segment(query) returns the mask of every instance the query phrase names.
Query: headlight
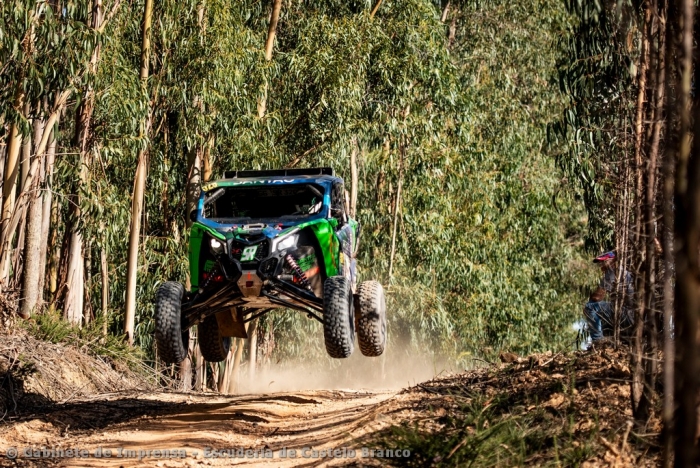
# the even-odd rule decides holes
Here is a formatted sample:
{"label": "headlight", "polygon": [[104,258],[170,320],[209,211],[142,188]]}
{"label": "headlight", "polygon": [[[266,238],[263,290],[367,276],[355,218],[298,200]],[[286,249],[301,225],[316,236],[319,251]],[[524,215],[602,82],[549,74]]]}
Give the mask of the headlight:
{"label": "headlight", "polygon": [[299,237],[297,231],[293,231],[285,235],[272,240],[272,251],[280,251],[294,246],[297,242]]}
{"label": "headlight", "polygon": [[223,243],[215,239],[211,239],[210,243],[211,251],[214,255],[219,255],[223,253],[224,251],[224,247]]}

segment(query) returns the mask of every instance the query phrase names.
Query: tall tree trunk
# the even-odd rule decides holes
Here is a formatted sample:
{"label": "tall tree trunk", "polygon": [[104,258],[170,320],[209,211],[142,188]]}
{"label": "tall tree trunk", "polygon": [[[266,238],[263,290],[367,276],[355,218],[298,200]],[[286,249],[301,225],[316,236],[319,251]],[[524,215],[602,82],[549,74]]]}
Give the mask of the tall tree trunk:
{"label": "tall tree trunk", "polygon": [[376,4],[375,5],[370,14],[370,18],[374,18],[383,0],[377,0]]}
{"label": "tall tree trunk", "polygon": [[213,135],[210,135],[207,141],[204,152],[202,164],[202,172],[203,182],[207,182],[211,180],[212,174],[212,170],[211,151],[213,147],[214,141]]}
{"label": "tall tree trunk", "polygon": [[249,369],[248,374],[250,382],[254,382],[256,374],[257,360],[258,329],[258,318],[257,318],[249,322],[248,331],[248,365]]}
{"label": "tall tree trunk", "polygon": [[[23,262],[26,232],[28,222],[28,213],[20,221],[16,236],[16,246],[13,252],[12,259],[12,264],[13,276],[12,281],[13,287],[19,286],[23,274],[24,260]],[[28,176],[32,157],[32,133],[28,133],[23,139],[20,161],[20,166],[19,187],[24,187]],[[35,135],[35,143],[37,140],[37,133],[41,131],[43,126],[40,119],[31,119],[31,107],[29,102],[25,102],[24,106],[23,113]],[[28,196],[31,202],[35,196],[36,184],[34,184],[26,190],[30,191],[24,196]],[[19,196],[23,196],[20,192]],[[20,307],[20,313],[22,312]]]}
{"label": "tall tree trunk", "polygon": [[[64,314],[69,321],[76,325],[82,324],[84,317],[86,324],[89,319],[85,316],[86,294],[85,248],[82,232],[81,219],[82,215],[80,207],[81,202],[80,193],[83,187],[87,185],[90,165],[89,150],[91,130],[91,121],[94,108],[94,90],[89,86],[84,95],[76,114],[75,137],[75,144],[79,149],[79,177],[75,191],[70,197],[70,216],[72,221],[67,228],[68,246],[64,253],[68,255],[66,262],[67,267],[65,288],[60,290],[65,292],[62,298]],[[102,25],[102,0],[92,0],[92,21],[90,26],[95,30],[99,30]],[[95,74],[101,48],[97,46],[93,51],[88,69],[88,74]]]}
{"label": "tall tree trunk", "polygon": [[193,223],[189,216],[191,212],[197,209],[197,204],[200,193],[201,176],[202,156],[202,152],[201,147],[198,145],[190,151],[188,159],[188,173],[186,191],[186,224],[189,229]]}
{"label": "tall tree trunk", "polygon": [[[54,309],[56,302],[56,297],[58,290],[58,284],[60,256],[61,247],[58,241],[58,234],[57,229],[54,228],[51,232],[51,236],[47,249],[51,249],[48,253],[49,259],[48,272],[49,285],[48,292],[50,293],[51,301],[51,308]],[[53,227],[58,225],[60,208],[56,200],[53,200],[51,207],[51,218]]]}
{"label": "tall tree trunk", "polygon": [[[644,149],[644,116],[646,112],[646,97],[649,62],[649,56],[651,21],[651,9],[648,1],[645,1],[644,22],[639,70],[638,91],[635,126],[635,152],[634,163],[636,182],[634,197],[636,206],[632,258],[632,262],[636,276],[637,294],[634,328],[634,348],[631,354],[632,373],[631,392],[633,414],[637,421],[645,420],[648,403],[644,398],[644,374],[643,363],[644,345],[643,341],[645,289],[647,285],[645,274],[641,267],[645,261],[645,252],[642,241],[642,210],[644,165],[643,161]],[[621,284],[625,285],[625,277]]]}
{"label": "tall tree trunk", "polygon": [[238,337],[237,341],[238,343],[234,357],[232,370],[228,380],[227,393],[230,394],[234,394],[238,393],[239,389],[240,379],[240,368],[242,357],[244,345],[244,339]]}
{"label": "tall tree trunk", "polygon": [[352,143],[350,163],[351,178],[350,207],[350,216],[354,219],[356,219],[356,211],[358,192],[358,178],[357,155],[358,148],[357,147],[357,142],[355,138],[353,138]]}
{"label": "tall tree trunk", "polygon": [[[200,192],[201,178],[202,154],[201,146],[198,142],[195,147],[189,152],[188,161],[188,172],[186,190],[186,224],[187,228],[191,227],[193,223],[189,215],[192,211],[196,210]],[[204,360],[198,352],[199,346],[193,354],[193,358],[196,378],[195,387],[197,391],[201,385],[200,378],[200,362]],[[191,290],[190,279],[188,275],[186,282],[186,289]],[[185,372],[181,372],[182,378],[189,377]]]}
{"label": "tall tree trunk", "polygon": [[[51,278],[52,271],[50,267],[47,275],[46,271],[47,261],[47,256],[49,252],[50,238],[50,227],[52,223],[52,213],[53,199],[52,195],[53,185],[53,177],[56,149],[56,137],[55,130],[59,126],[59,119],[53,128],[46,127],[46,131],[50,131],[50,142],[47,149],[45,171],[45,189],[42,193],[42,223],[38,257],[39,259],[39,299],[42,299],[42,295],[45,288],[45,281],[47,277]],[[57,220],[53,223],[56,227]],[[55,288],[50,293],[55,293]]]}
{"label": "tall tree trunk", "polygon": [[389,282],[392,279],[393,269],[396,247],[396,241],[398,226],[398,222],[400,210],[401,197],[401,193],[403,181],[405,147],[403,143],[401,143],[400,148],[399,175],[394,206],[393,221],[393,229],[392,233],[390,257],[389,268]]}
{"label": "tall tree trunk", "polygon": [[82,244],[82,237],[76,228],[71,233],[69,239],[69,246],[67,251],[68,259],[66,284],[64,304],[64,316],[69,323],[79,326],[82,325],[84,300],[84,262]]}
{"label": "tall tree trunk", "polygon": [[[7,283],[9,276],[10,259],[13,231],[8,228],[14,213],[15,199],[15,194],[19,169],[19,156],[21,147],[22,137],[17,124],[13,122],[8,139],[7,150],[5,160],[3,187],[2,223],[0,231],[0,283]],[[23,101],[24,96],[22,93],[18,99],[20,103]]]}
{"label": "tall tree trunk", "polygon": [[107,335],[109,298],[109,275],[107,255],[105,244],[106,244],[106,237],[103,233],[103,244],[100,250],[100,260],[101,282],[101,308],[103,323],[103,334]]}
{"label": "tall tree trunk", "polygon": [[269,24],[267,38],[265,44],[265,58],[268,62],[272,59],[272,55],[275,37],[276,36],[277,26],[281,9],[282,4],[282,0],[273,0],[272,9]]}
{"label": "tall tree trunk", "polygon": [[228,386],[228,382],[232,373],[235,350],[238,343],[238,338],[232,338],[231,347],[224,362],[223,369],[218,375],[215,380],[217,389],[220,393],[227,393]]}
{"label": "tall tree trunk", "polygon": [[446,20],[449,12],[450,5],[450,1],[448,0],[446,3],[444,8],[443,9],[440,20],[443,24]]}
{"label": "tall tree trunk", "polygon": [[676,150],[678,146],[677,136],[672,127],[672,117],[676,109],[675,93],[671,92],[672,87],[677,80],[674,63],[676,44],[677,20],[676,1],[668,0],[666,11],[661,20],[666,25],[665,62],[666,71],[665,82],[668,91],[665,105],[666,109],[665,116],[667,120],[663,169],[663,197],[662,201],[663,219],[663,268],[664,272],[663,283],[663,325],[664,329],[663,370],[663,408],[662,413],[663,429],[661,437],[663,452],[663,468],[670,468],[672,464],[674,441],[673,415],[674,411],[674,380],[675,346],[672,328],[675,322],[674,315],[673,285],[674,279],[674,183],[674,169],[676,161]]}
{"label": "tall tree trunk", "polygon": [[[39,158],[39,174],[28,195],[30,199],[26,237],[23,282],[23,295],[24,299],[20,307],[20,315],[24,318],[29,318],[37,304],[40,294],[40,278],[46,273],[41,270],[41,260],[40,262],[43,206],[43,198],[41,189],[45,188],[46,176],[46,154],[37,154],[35,150],[34,158]],[[44,126],[43,116],[37,116],[35,123],[35,136],[34,141],[37,146],[43,135],[44,131],[52,131]]]}
{"label": "tall tree trunk", "polygon": [[[138,154],[132,201],[127,272],[126,305],[125,316],[125,332],[129,343],[133,345],[133,340],[136,300],[136,287],[138,263],[138,255],[146,176],[147,164],[146,149],[142,148]],[[146,0],[143,19],[140,79],[145,93],[147,89],[147,80],[149,73],[150,41],[150,35],[153,7],[153,0]],[[151,113],[149,105],[147,122],[142,123],[142,130],[144,135],[148,135],[150,128]]]}
{"label": "tall tree trunk", "polygon": [[[675,427],[675,466],[680,467],[695,467],[697,463],[697,449],[696,445],[698,381],[700,370],[698,366],[698,320],[700,313],[698,247],[700,243],[700,144],[696,141],[691,150],[691,125],[690,104],[693,61],[694,2],[690,0],[679,0],[682,29],[680,44],[680,86],[678,92],[678,113],[680,117],[679,146],[675,185],[676,207],[677,212],[675,217],[677,250],[675,255],[676,273],[675,309],[676,313],[676,351],[675,394],[676,400]],[[700,119],[695,119],[694,134],[700,134]],[[700,108],[700,95],[695,93],[694,109]]]}
{"label": "tall tree trunk", "polygon": [[[193,345],[194,351],[195,373],[195,391],[201,392],[205,392],[206,382],[206,364],[202,355],[198,343]],[[197,332],[197,342],[199,337]]]}
{"label": "tall tree trunk", "polygon": [[[24,185],[29,172],[32,152],[32,134],[30,133],[23,137],[22,152],[20,163],[20,188]],[[29,102],[25,102],[23,113],[29,124],[33,129],[34,134],[41,131],[40,128],[40,119],[35,120],[31,118],[31,107]],[[36,136],[35,138],[35,145],[36,143]]]}
{"label": "tall tree trunk", "polygon": [[192,372],[193,364],[192,360],[194,355],[193,350],[194,352],[194,340],[190,339],[188,345],[188,354],[185,360],[180,363],[180,389],[183,391],[190,391],[192,388]]}
{"label": "tall tree trunk", "polygon": [[[2,233],[2,243],[0,244],[3,248],[11,246],[12,235],[15,231],[26,211],[27,205],[27,196],[21,196],[15,201],[14,205],[9,208],[8,213],[10,214],[9,218],[3,220]],[[46,128],[51,128],[57,122],[60,112],[72,91],[67,90],[57,97],[54,109],[47,120]],[[25,185],[20,188],[20,193],[26,194],[38,172],[38,160],[32,161]],[[36,152],[41,155],[46,149],[49,138],[49,132],[44,132]],[[3,266],[9,259],[9,248],[1,252]]]}
{"label": "tall tree trunk", "polygon": [[[267,36],[265,44],[265,60],[271,62],[274,45],[274,41],[276,36],[277,26],[281,9],[282,0],[273,0]],[[258,118],[262,119],[264,117],[266,110],[268,94],[268,84],[267,77],[265,77],[263,87],[262,96],[258,98],[257,106]]]}

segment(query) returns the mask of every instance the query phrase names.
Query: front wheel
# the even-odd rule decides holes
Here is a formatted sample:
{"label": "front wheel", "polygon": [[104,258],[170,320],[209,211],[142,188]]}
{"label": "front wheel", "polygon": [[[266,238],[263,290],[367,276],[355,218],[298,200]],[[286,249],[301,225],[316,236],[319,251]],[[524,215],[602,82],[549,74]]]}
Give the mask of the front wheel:
{"label": "front wheel", "polygon": [[181,321],[181,303],[184,292],[184,286],[178,282],[165,282],[157,290],[155,301],[154,319],[155,323],[155,337],[157,350],[160,357],[165,363],[174,364],[182,362],[187,356],[189,340],[189,330],[182,332]]}
{"label": "front wheel", "polygon": [[373,357],[382,355],[386,346],[387,337],[386,308],[384,291],[382,285],[376,281],[366,281],[361,283],[358,289],[359,308],[358,315],[358,324],[357,329],[359,346],[363,355]]}
{"label": "front wheel", "polygon": [[345,276],[334,276],[326,279],[324,286],[323,300],[324,304],[324,318],[323,322],[325,346],[329,355],[334,358],[348,358],[354,350],[354,337],[355,333],[354,324],[353,297],[350,282]]}

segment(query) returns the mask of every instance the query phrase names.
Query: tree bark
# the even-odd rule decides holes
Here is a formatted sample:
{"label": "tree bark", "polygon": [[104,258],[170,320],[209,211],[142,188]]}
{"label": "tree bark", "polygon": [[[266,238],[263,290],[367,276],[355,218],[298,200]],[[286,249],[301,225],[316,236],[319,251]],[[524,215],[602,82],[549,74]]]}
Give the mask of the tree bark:
{"label": "tree bark", "polygon": [[402,143],[400,148],[401,156],[400,155],[398,184],[396,194],[393,217],[393,228],[391,244],[391,248],[389,268],[389,279],[391,282],[396,248],[396,239],[398,227],[398,222],[400,210],[401,194],[403,179],[403,170],[405,150],[403,143]]}
{"label": "tree bark", "polygon": [[448,0],[442,12],[440,20],[443,24],[446,21],[448,14],[450,6],[450,1]]}
{"label": "tree bark", "polygon": [[[201,160],[200,153],[200,148],[197,146],[190,151],[188,162],[188,180],[186,188],[186,225],[189,229],[193,222],[189,216],[192,211],[196,209],[200,188]],[[195,391],[199,388],[201,384],[198,380],[201,376],[199,370],[199,364],[201,356],[199,353],[199,346],[191,353],[194,363],[183,363],[180,365],[186,365],[195,368]],[[191,380],[191,369],[185,369],[180,371],[183,379],[187,378]],[[185,286],[188,292],[191,288],[190,277],[188,273]],[[183,387],[191,385],[183,381]],[[190,343],[195,342],[191,338]]]}
{"label": "tree bark", "polygon": [[[14,211],[15,199],[15,193],[19,168],[19,156],[22,138],[17,124],[12,124],[9,136],[8,148],[6,154],[4,171],[2,221],[0,236],[1,241],[0,246],[0,283],[6,283],[9,276],[10,256],[11,252],[12,236],[9,226]],[[23,100],[23,95],[18,99]]]}
{"label": "tree bark", "polygon": [[257,352],[258,330],[258,318],[257,318],[249,322],[248,331],[248,349],[249,347],[248,364],[249,367],[248,376],[251,383],[255,380],[256,369],[257,365]]}
{"label": "tree bark", "polygon": [[[50,242],[50,226],[52,223],[52,212],[53,200],[52,193],[54,164],[55,160],[56,146],[55,130],[47,127],[47,131],[51,131],[51,139],[47,151],[46,159],[45,176],[46,181],[45,185],[45,189],[42,193],[42,220],[41,235],[39,249],[39,293],[41,299],[45,286],[47,258]],[[48,277],[51,278],[51,269],[50,267]],[[58,120],[55,127],[58,128]],[[55,220],[54,226],[57,224]],[[55,288],[51,292],[55,292]]]}
{"label": "tree bark", "polygon": [[[265,61],[271,61],[279,16],[281,10],[282,0],[273,0],[272,8],[270,18],[267,37],[265,43]],[[262,119],[265,116],[268,96],[268,85],[267,76],[264,79],[262,94],[257,101],[257,110],[258,118]]]}
{"label": "tree bark", "polygon": [[205,392],[206,380],[206,364],[201,353],[198,343],[193,345],[194,351],[195,373],[195,391],[201,392]]}
{"label": "tree bark", "polygon": [[[23,186],[28,174],[32,155],[32,134],[30,133],[23,137],[22,152],[20,163],[20,187]],[[41,131],[39,127],[41,126],[40,119],[34,120],[30,118],[31,110],[30,103],[25,101],[23,113],[28,122],[32,127],[35,135]],[[35,143],[37,139],[35,136]]]}
{"label": "tree bark", "polygon": [[[42,238],[41,239],[43,220],[43,199],[42,192],[37,189],[44,188],[46,180],[46,154],[39,154],[35,153],[34,158],[39,158],[39,174],[28,196],[30,201],[27,225],[27,233],[26,237],[23,282],[23,295],[24,299],[20,307],[20,315],[24,318],[29,318],[36,306],[40,295],[41,276],[45,273],[41,269],[41,263],[40,259]],[[35,124],[35,135],[34,142],[39,143],[44,131],[52,131],[44,126],[43,117],[37,117]],[[29,160],[27,166],[29,167]]]}
{"label": "tree bark", "polygon": [[[61,248],[58,242],[58,234],[56,229],[53,229],[51,235],[50,241],[48,246],[46,247],[52,250],[46,255],[50,255],[49,260],[49,271],[48,275],[49,281],[49,292],[51,296],[52,308],[55,302],[58,286],[59,265],[60,259],[60,252]],[[58,225],[59,215],[59,206],[55,199],[52,203],[51,214],[51,219],[54,226]]]}
{"label": "tree bark", "polygon": [[191,212],[197,209],[197,204],[200,194],[202,155],[201,147],[197,146],[190,151],[188,162],[188,180],[186,190],[186,225],[189,229],[193,223],[189,216]]}
{"label": "tree bark", "polygon": [[211,152],[214,142],[214,137],[210,135],[207,141],[204,152],[202,164],[202,172],[203,182],[207,182],[211,179],[212,175],[212,171]]}
{"label": "tree bark", "polygon": [[69,323],[79,326],[82,325],[83,313],[83,305],[84,293],[83,289],[84,279],[84,264],[82,244],[82,238],[77,230],[71,233],[69,242],[68,255],[67,285],[64,306],[64,316]]}
{"label": "tree bark", "polygon": [[666,25],[665,60],[666,73],[665,78],[665,84],[668,89],[665,105],[666,109],[665,116],[668,122],[666,126],[667,132],[663,166],[663,198],[662,202],[663,218],[663,263],[664,267],[663,286],[663,325],[664,329],[663,372],[664,376],[663,407],[662,413],[663,429],[661,437],[663,452],[663,468],[671,468],[674,443],[673,431],[674,393],[674,378],[675,346],[672,328],[674,324],[674,301],[673,296],[674,268],[674,168],[676,161],[676,150],[678,146],[676,134],[672,129],[671,118],[676,108],[675,95],[671,90],[672,85],[676,80],[674,61],[674,55],[676,48],[676,42],[675,38],[677,21],[676,6],[674,1],[669,1],[666,5],[666,11],[661,20]]}
{"label": "tree bark", "polygon": [[[645,1],[644,21],[639,70],[638,91],[635,126],[635,164],[636,188],[633,196],[637,201],[636,205],[632,261],[636,278],[636,292],[637,296],[634,326],[634,349],[630,355],[632,372],[631,393],[633,413],[636,421],[644,421],[648,416],[648,402],[645,398],[644,389],[644,350],[643,335],[645,310],[644,305],[646,282],[645,273],[641,268],[645,261],[645,252],[642,241],[642,227],[643,173],[644,175],[643,152],[644,116],[646,112],[646,97],[649,60],[651,10],[649,1]],[[620,270],[625,267],[622,263]],[[624,277],[621,284],[625,284]]]}
{"label": "tree bark", "polygon": [[[8,210],[10,217],[3,220],[2,233],[2,244],[3,248],[11,245],[12,235],[15,231],[20,221],[26,212],[27,200],[26,194],[34,179],[38,171],[38,160],[34,160],[31,165],[26,181],[20,191],[21,195]],[[71,94],[70,90],[63,92],[57,99],[53,110],[47,121],[46,127],[51,128],[57,121],[60,113],[67,99]],[[41,155],[46,149],[49,138],[49,132],[44,132],[36,152]],[[3,262],[9,262],[9,249],[2,251],[2,260],[4,266],[8,264]],[[0,282],[2,282],[3,277],[0,277]]]}
{"label": "tree bark", "polygon": [[370,18],[374,18],[383,0],[377,0],[377,2],[372,10],[370,14]]}
{"label": "tree bark", "polygon": [[268,62],[272,59],[272,55],[277,26],[281,9],[282,4],[282,0],[273,0],[272,8],[269,25],[267,37],[265,44],[265,58]]}
{"label": "tree bark", "polygon": [[358,192],[358,178],[357,155],[357,142],[355,138],[353,138],[352,143],[350,163],[351,177],[351,181],[350,212],[350,216],[354,219],[356,219],[356,211]]}
{"label": "tree bark", "polygon": [[[101,307],[103,323],[103,334],[107,335],[109,297],[109,277],[108,262],[106,248],[103,244],[100,250],[100,260],[101,282]],[[106,238],[102,242],[106,244]]]}
{"label": "tree bark", "polygon": [[[133,340],[136,300],[136,289],[140,235],[147,165],[146,156],[146,149],[142,148],[138,153],[131,212],[131,225],[130,229],[127,271],[126,305],[125,316],[125,332],[129,344],[133,344]],[[140,78],[142,87],[146,90],[149,71],[150,43],[150,35],[153,7],[153,0],[146,0],[143,19],[141,62]],[[150,102],[147,121],[142,124],[143,134],[148,135],[150,128]]]}
{"label": "tree bark", "polygon": [[192,366],[193,350],[194,340],[190,339],[188,346],[188,354],[184,361],[180,365],[180,389],[183,391],[190,391],[192,388]]}
{"label": "tree bark", "polygon": [[[32,142],[37,145],[40,140],[44,130],[44,116],[39,116],[42,112],[42,105],[37,106],[37,118],[31,118],[31,107],[29,102],[25,102],[23,114],[27,119],[28,123],[32,126],[32,133],[27,134],[23,139],[20,169],[19,186],[24,187],[28,176],[32,158]],[[20,222],[16,237],[16,247],[13,252],[12,265],[13,275],[12,282],[14,286],[23,286],[24,268],[26,264],[26,246],[31,213],[27,213]],[[39,185],[35,182],[26,189],[30,191],[26,195],[28,198],[29,209],[27,211],[31,212],[31,205],[38,195],[38,191]],[[41,167],[39,177],[43,180],[43,175],[41,172],[45,163],[43,154],[39,163]],[[20,307],[20,315],[27,310]]]}
{"label": "tree bark", "polygon": [[227,393],[230,394],[234,394],[238,393],[239,389],[240,377],[240,368],[242,357],[244,345],[244,340],[241,338],[237,338],[238,344],[234,357],[232,370],[228,380]]}
{"label": "tree bark", "polygon": [[[697,449],[696,445],[697,425],[698,367],[698,320],[700,313],[698,249],[700,241],[700,144],[696,141],[691,150],[691,122],[690,107],[693,60],[694,2],[690,0],[679,0],[682,29],[680,44],[680,86],[678,92],[678,113],[680,117],[678,160],[676,170],[675,195],[677,212],[675,218],[677,252],[675,256],[676,274],[675,306],[676,314],[675,398],[676,402],[675,423],[675,466],[680,467],[695,467],[697,462]],[[695,119],[695,135],[700,134],[700,119]],[[700,96],[696,92],[694,106],[698,109]]]}
{"label": "tree bark", "polygon": [[[71,224],[67,280],[66,289],[67,293],[64,300],[64,311],[69,320],[75,324],[80,324],[84,316],[84,310],[86,293],[85,282],[85,253],[84,242],[80,224],[81,212],[80,207],[81,201],[79,193],[88,182],[90,162],[89,151],[91,132],[91,123],[95,102],[94,90],[90,86],[86,91],[77,113],[75,136],[75,142],[80,150],[79,160],[80,170],[79,183],[74,194],[71,198],[72,202],[71,206],[72,216],[77,221]],[[95,30],[100,30],[103,20],[102,0],[93,0],[91,26]],[[93,51],[88,69],[89,74],[96,74],[100,53],[100,48],[98,44]],[[88,319],[86,315],[86,324]]]}

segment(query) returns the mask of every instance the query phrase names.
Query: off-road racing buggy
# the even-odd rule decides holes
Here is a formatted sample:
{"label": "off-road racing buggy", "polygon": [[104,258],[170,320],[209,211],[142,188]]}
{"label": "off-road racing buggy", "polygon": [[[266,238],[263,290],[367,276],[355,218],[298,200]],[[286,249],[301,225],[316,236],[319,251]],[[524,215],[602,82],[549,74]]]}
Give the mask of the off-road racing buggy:
{"label": "off-road racing buggy", "polygon": [[326,350],[332,358],[346,358],[353,353],[356,333],[361,352],[366,356],[380,356],[386,347],[386,312],[384,290],[377,281],[363,281],[356,287],[356,256],[360,231],[359,223],[348,217],[345,191],[342,179],[335,176],[331,168],[225,172],[224,179],[203,184],[197,209],[190,214],[192,222],[189,250],[191,290],[187,292],[180,282],[165,282],[158,289],[155,301],[155,336],[159,357],[168,363],[180,363],[187,355],[190,328],[197,324],[199,345],[205,361],[216,362],[226,359],[232,337],[247,338],[245,323],[280,307],[303,312],[322,323]]}

